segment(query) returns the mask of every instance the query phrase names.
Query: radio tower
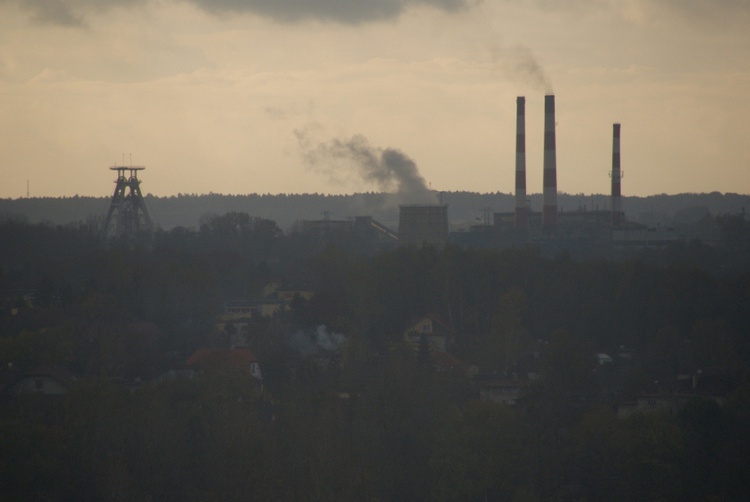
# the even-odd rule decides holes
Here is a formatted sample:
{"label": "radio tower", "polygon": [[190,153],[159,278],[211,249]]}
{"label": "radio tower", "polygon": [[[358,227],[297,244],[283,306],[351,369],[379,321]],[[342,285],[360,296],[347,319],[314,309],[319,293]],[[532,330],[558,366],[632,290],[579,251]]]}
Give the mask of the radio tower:
{"label": "radio tower", "polygon": [[140,188],[140,181],[137,177],[137,172],[146,169],[142,166],[113,166],[109,169],[117,172],[116,185],[104,226],[103,233],[105,238],[111,236],[131,240],[138,236],[151,231],[152,225]]}

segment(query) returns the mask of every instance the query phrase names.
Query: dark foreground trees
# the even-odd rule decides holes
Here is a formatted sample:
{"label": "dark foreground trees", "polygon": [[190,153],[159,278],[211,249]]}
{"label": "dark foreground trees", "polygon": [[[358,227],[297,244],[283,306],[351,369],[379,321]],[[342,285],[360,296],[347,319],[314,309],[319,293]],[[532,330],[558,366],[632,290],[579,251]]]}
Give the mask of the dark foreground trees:
{"label": "dark foreground trees", "polygon": [[[191,379],[148,384],[134,393],[103,379],[81,382],[59,403],[42,403],[34,398],[14,399],[11,412],[6,403],[0,421],[3,476],[0,492],[2,499],[87,500],[504,500],[741,500],[748,491],[749,440],[746,396],[734,395],[723,408],[710,401],[694,400],[677,415],[639,415],[623,421],[605,406],[591,409],[570,420],[543,406],[529,416],[509,406],[470,399],[460,402],[445,396],[446,379],[411,368],[393,368],[394,362],[372,377],[369,388],[345,393],[312,393],[300,385],[272,403],[260,396],[258,387],[240,373],[220,372]],[[397,376],[411,381],[392,381]]]}
{"label": "dark foreground trees", "polygon": [[[638,262],[579,262],[563,256],[549,261],[531,250],[399,249],[369,257],[331,248],[317,254],[284,247],[292,243],[267,221],[231,214],[208,219],[200,232],[181,229],[155,236],[152,249],[75,247],[75,237],[60,237],[65,253],[33,252],[18,245],[0,276],[3,291],[23,292],[25,282],[42,292],[42,304],[29,308],[22,297],[8,299],[0,318],[0,363],[18,373],[42,365],[62,365],[80,376],[65,397],[17,396],[6,386],[0,408],[0,499],[93,500],[739,500],[749,491],[750,439],[750,277],[713,275],[689,266],[659,266]],[[252,323],[253,349],[261,361],[266,380],[261,384],[244,371],[218,366],[185,378],[168,376],[193,348],[210,341],[213,317],[227,297],[256,293],[271,277],[312,283],[318,293],[309,301],[295,300],[292,313]],[[522,379],[532,370],[541,378],[528,382],[526,398],[516,406],[480,401],[476,383],[463,372],[435,368],[425,344],[416,351],[403,342],[404,329],[415,316],[436,314],[456,329],[452,355],[482,373]],[[695,399],[676,412],[617,417],[617,402],[649,392],[678,375],[713,382],[727,400]],[[346,337],[347,343],[334,353],[300,356],[285,343],[290,330],[314,328],[322,324]],[[155,324],[165,336],[147,344],[121,337],[110,327],[133,321]],[[593,353],[609,353],[615,361],[599,365]],[[124,387],[122,377],[143,377],[141,385]],[[13,227],[16,236],[29,230]]]}

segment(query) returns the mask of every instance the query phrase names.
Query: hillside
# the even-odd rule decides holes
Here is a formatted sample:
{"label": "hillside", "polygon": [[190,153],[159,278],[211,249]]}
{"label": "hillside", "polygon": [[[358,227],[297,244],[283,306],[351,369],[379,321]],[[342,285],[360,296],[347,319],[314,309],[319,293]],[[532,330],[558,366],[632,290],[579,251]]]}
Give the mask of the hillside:
{"label": "hillside", "polygon": [[[398,225],[398,204],[407,202],[395,195],[379,193],[360,193],[349,195],[300,194],[196,195],[181,195],[166,197],[146,196],[146,205],[156,225],[165,229],[176,227],[197,228],[205,215],[222,214],[231,211],[245,212],[251,215],[274,220],[283,230],[288,231],[296,221],[322,219],[327,215],[332,219],[345,219],[356,216],[370,216],[395,229]],[[675,223],[674,219],[697,218],[707,213],[714,215],[742,213],[750,204],[750,195],[712,192],[699,194],[657,195],[645,197],[623,197],[623,206],[628,219],[652,226],[669,226]],[[33,223],[44,221],[62,225],[90,220],[101,221],[109,208],[109,197],[75,197],[0,199],[0,217],[21,219]],[[449,216],[452,229],[466,227],[482,220],[486,211],[499,212],[513,211],[514,195],[502,193],[442,192],[439,199],[449,206]],[[610,198],[606,195],[561,194],[557,195],[560,211],[608,209]],[[532,209],[541,207],[541,194],[533,194],[529,196]]]}

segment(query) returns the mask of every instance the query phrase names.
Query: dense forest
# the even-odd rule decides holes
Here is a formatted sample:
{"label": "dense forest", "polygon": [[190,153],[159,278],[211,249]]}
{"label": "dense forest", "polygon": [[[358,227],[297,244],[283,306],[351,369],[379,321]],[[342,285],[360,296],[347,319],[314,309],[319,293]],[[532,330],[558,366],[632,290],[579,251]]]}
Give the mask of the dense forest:
{"label": "dense forest", "polygon": [[[220,215],[230,212],[243,212],[274,221],[286,233],[297,221],[323,219],[325,213],[332,218],[342,220],[357,216],[370,216],[395,230],[398,225],[398,205],[411,203],[403,195],[370,192],[345,195],[307,194],[255,194],[237,195],[211,194],[182,194],[174,196],[145,195],[146,205],[156,226],[164,230],[181,227],[197,230],[207,215]],[[623,196],[623,207],[628,220],[650,226],[678,226],[696,221],[706,215],[739,214],[750,207],[750,195],[712,192],[699,194],[655,195],[643,197]],[[73,197],[38,197],[11,199],[0,199],[0,215],[11,216],[33,223],[47,222],[56,225],[62,225],[101,221],[107,212],[111,198],[104,195],[100,197],[77,196]],[[508,212],[514,209],[514,194],[501,192],[483,193],[444,191],[436,194],[436,200],[448,205],[452,231],[478,223],[486,209],[496,212]],[[604,194],[587,195],[558,193],[558,203],[561,211],[570,212],[581,210],[607,210],[610,206],[610,197]],[[536,211],[542,207],[542,194],[529,194],[529,203]]]}
{"label": "dense forest", "polygon": [[[544,258],[535,249],[403,248],[368,254],[351,242],[322,242],[299,232],[283,232],[274,221],[238,211],[205,217],[198,228],[161,229],[139,242],[101,242],[95,220],[65,225],[4,219],[0,224],[0,360],[3,390],[0,410],[0,500],[624,500],[742,500],[750,490],[750,228],[743,216],[715,217],[723,237],[717,245],[679,241],[663,249],[645,251],[625,261],[578,261],[566,255]],[[316,293],[308,300],[297,296],[277,315],[248,319],[249,348],[261,364],[263,379],[253,378],[246,369],[215,359],[187,372],[185,362],[197,348],[226,348],[226,332],[217,331],[217,321],[227,301],[259,299],[273,281],[310,287]],[[406,343],[404,333],[415,318],[428,315],[441,319],[455,333],[450,366],[440,365],[428,346]],[[39,367],[54,368],[71,376],[67,392],[59,396],[14,393],[14,383]],[[681,406],[668,411],[619,414],[620,406],[642,397],[681,396]],[[480,398],[483,381],[514,381],[525,391],[514,405]],[[290,343],[295,335],[319,332],[324,327],[344,342],[303,353]],[[117,327],[146,322],[159,330],[142,334]]]}

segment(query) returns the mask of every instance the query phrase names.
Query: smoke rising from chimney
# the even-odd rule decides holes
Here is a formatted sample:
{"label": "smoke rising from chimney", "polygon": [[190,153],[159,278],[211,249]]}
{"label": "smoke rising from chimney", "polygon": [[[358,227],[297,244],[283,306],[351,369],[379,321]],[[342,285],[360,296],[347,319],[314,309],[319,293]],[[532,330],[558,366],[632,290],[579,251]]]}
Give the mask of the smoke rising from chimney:
{"label": "smoke rising from chimney", "polygon": [[546,94],[554,94],[550,78],[545,72],[530,48],[523,46],[515,46],[509,48],[495,47],[491,49],[492,57],[495,62],[503,72],[510,74],[512,78],[530,86],[536,90],[542,91]]}
{"label": "smoke rising from chimney", "polygon": [[296,135],[305,160],[311,167],[320,172],[324,172],[336,180],[354,170],[359,177],[368,183],[374,183],[379,190],[399,194],[402,200],[414,203],[434,203],[437,197],[429,188],[420,173],[415,162],[401,151],[393,148],[381,148],[372,146],[363,135],[355,135],[348,139],[335,139],[312,146],[306,132],[297,130]]}

